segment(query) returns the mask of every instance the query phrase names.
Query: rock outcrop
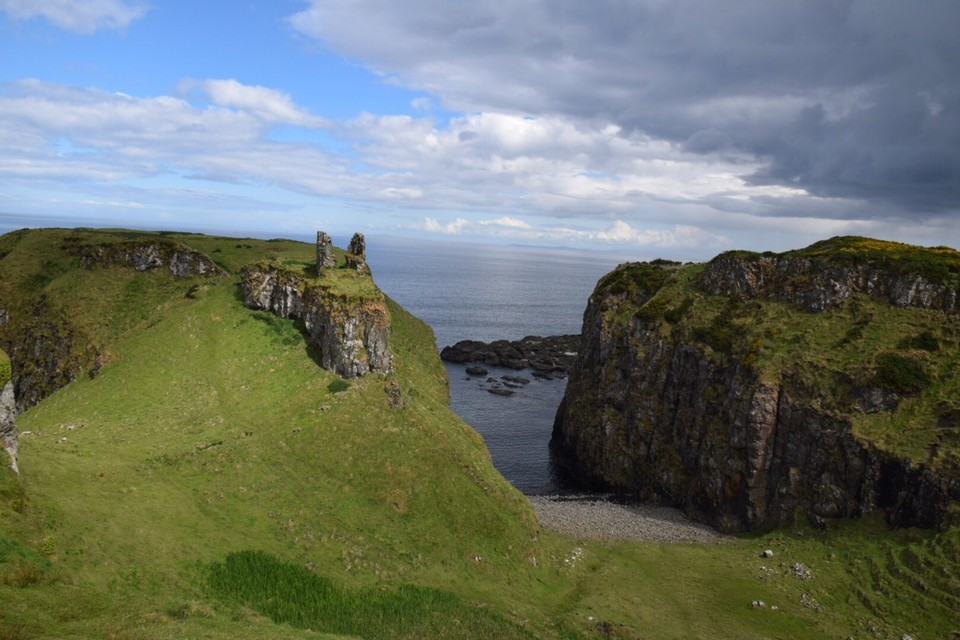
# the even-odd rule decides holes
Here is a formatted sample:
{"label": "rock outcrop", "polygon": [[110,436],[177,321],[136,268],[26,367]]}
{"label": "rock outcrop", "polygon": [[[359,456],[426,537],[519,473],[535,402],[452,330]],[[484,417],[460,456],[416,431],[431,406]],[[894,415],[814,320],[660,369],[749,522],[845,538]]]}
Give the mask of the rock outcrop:
{"label": "rock outcrop", "polygon": [[326,268],[334,268],[336,265],[336,259],[333,250],[332,238],[326,233],[318,230],[316,242],[316,267],[317,275],[321,276]]}
{"label": "rock outcrop", "polygon": [[14,395],[14,387],[12,381],[7,381],[0,389],[0,445],[10,457],[10,464],[15,473],[19,473],[18,461],[19,451],[19,434],[14,419],[17,413]]}
{"label": "rock outcrop", "polygon": [[[649,265],[624,265],[600,281],[584,316],[582,343],[555,421],[552,445],[558,461],[579,479],[596,486],[686,509],[690,514],[725,531],[765,530],[806,520],[821,526],[830,518],[856,516],[882,508],[893,526],[942,526],[960,497],[960,467],[955,454],[932,453],[926,463],[888,450],[857,434],[854,423],[864,416],[891,415],[902,396],[922,401],[918,391],[897,393],[875,381],[880,377],[865,368],[859,377],[845,370],[816,369],[800,359],[766,367],[761,341],[752,338],[750,317],[737,324],[736,311],[707,315],[720,294],[733,298],[764,298],[795,303],[798,321],[810,325],[804,314],[823,313],[859,293],[872,295],[890,305],[936,309],[931,314],[955,310],[957,289],[916,275],[883,273],[873,265],[839,268],[832,260],[730,254],[701,267],[671,269]],[[867,363],[877,360],[854,344],[844,348]],[[829,378],[830,397],[826,397],[816,377]],[[942,319],[944,326],[957,323],[957,315],[947,312]],[[941,379],[948,389],[957,382]],[[896,336],[883,338],[896,344]]]}
{"label": "rock outcrop", "polygon": [[520,370],[529,368],[534,370],[534,376],[546,378],[562,377],[566,375],[575,358],[580,341],[580,335],[541,336],[528,336],[516,341],[498,340],[490,343],[468,340],[460,341],[453,345],[444,347],[441,351],[441,358],[446,362],[480,364],[503,367]]}
{"label": "rock outcrop", "polygon": [[266,310],[283,317],[301,319],[312,344],[316,347],[321,366],[345,378],[357,378],[368,372],[385,374],[392,371],[392,357],[390,349],[390,317],[383,296],[371,298],[365,297],[353,299],[337,293],[322,281],[267,264],[254,264],[246,267],[240,272],[244,302],[251,308]]}
{"label": "rock outcrop", "polygon": [[162,239],[125,242],[70,245],[66,247],[67,251],[80,257],[81,263],[86,268],[113,266],[123,266],[133,268],[138,271],[151,271],[162,268],[168,268],[175,277],[180,279],[198,276],[226,276],[225,272],[208,256],[179,243]]}
{"label": "rock outcrop", "polygon": [[346,257],[346,264],[347,268],[355,270],[358,274],[365,275],[369,275],[370,271],[366,261],[365,248],[365,239],[363,234],[358,232],[352,236],[348,249]]}

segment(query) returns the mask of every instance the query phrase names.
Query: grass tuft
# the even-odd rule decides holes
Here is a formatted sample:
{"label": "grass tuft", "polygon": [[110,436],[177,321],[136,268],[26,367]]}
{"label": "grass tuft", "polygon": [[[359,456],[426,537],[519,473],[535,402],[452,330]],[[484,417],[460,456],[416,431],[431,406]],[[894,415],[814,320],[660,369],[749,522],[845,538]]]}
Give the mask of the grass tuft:
{"label": "grass tuft", "polygon": [[338,378],[328,383],[327,390],[331,393],[339,393],[348,390],[350,387],[350,383],[346,380]]}

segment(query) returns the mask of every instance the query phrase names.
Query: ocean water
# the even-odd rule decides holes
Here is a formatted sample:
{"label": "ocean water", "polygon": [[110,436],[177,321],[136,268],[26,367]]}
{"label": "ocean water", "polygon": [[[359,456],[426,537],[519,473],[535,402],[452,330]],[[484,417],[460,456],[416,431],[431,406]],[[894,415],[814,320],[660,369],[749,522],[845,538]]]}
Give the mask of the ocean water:
{"label": "ocean water", "polygon": [[[434,328],[438,349],[464,339],[488,341],[499,339],[515,340],[528,335],[579,334],[586,303],[599,278],[626,259],[604,253],[506,246],[482,246],[367,237],[367,257],[378,285],[393,299]],[[464,365],[445,363],[451,383],[451,403],[453,410],[484,437],[498,471],[525,494],[545,494],[575,489],[554,472],[548,447],[554,416],[565,391],[565,380],[544,381],[533,378],[530,371],[491,368],[487,377],[467,376]],[[504,375],[519,375],[532,380],[509,397],[490,394],[486,377],[497,379]]]}

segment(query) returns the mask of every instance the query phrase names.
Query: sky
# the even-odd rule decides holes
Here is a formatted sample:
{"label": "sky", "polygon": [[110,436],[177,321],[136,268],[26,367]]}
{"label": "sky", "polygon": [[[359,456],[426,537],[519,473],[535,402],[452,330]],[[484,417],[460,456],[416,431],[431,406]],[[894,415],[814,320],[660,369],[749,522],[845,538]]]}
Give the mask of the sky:
{"label": "sky", "polygon": [[705,258],[727,249],[786,250],[836,235],[861,235],[925,245],[960,245],[960,1],[937,0],[470,0],[0,0],[0,227],[98,225],[161,229],[193,229],[268,236],[363,233],[450,240],[617,250],[642,257]]}

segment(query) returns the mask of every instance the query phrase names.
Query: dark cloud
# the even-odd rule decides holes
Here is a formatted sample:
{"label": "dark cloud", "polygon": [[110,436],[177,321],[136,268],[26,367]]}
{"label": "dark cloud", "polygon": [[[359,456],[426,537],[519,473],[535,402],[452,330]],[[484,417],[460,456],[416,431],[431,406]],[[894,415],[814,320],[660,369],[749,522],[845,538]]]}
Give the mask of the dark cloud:
{"label": "dark cloud", "polygon": [[767,0],[652,0],[540,1],[476,0],[454,12],[443,0],[397,3],[390,0],[315,0],[307,10],[291,18],[294,26],[344,55],[355,58],[394,81],[435,93],[450,107],[467,111],[500,111],[559,116],[618,124],[626,135],[642,134],[672,142],[687,152],[702,154],[739,154],[762,161],[764,168],[749,177],[753,183],[802,188],[817,196],[877,202],[876,210],[899,216],[957,211],[960,198],[960,3],[955,0],[785,0],[771,3]]}

